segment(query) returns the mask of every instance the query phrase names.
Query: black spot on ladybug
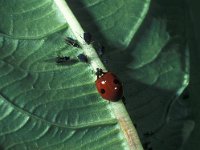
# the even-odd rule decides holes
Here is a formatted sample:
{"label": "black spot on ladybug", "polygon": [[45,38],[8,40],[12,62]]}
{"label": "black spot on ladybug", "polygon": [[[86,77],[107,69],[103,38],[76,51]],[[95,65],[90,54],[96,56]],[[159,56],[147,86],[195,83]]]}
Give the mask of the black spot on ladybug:
{"label": "black spot on ladybug", "polygon": [[103,95],[105,92],[105,91],[106,90],[102,89],[100,90]]}
{"label": "black spot on ladybug", "polygon": [[116,79],[114,79],[113,83],[118,84],[119,84],[119,81]]}
{"label": "black spot on ladybug", "polygon": [[92,35],[90,33],[86,32],[83,34],[83,37],[85,41],[88,45],[91,44],[92,39]]}

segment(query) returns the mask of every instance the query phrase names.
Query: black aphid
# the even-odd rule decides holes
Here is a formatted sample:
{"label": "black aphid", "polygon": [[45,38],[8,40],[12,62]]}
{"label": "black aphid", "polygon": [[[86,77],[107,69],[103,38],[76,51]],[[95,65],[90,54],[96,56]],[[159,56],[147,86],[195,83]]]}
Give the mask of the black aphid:
{"label": "black aphid", "polygon": [[63,57],[59,56],[56,58],[56,63],[60,64],[68,62],[70,59],[70,57],[66,56]]}
{"label": "black aphid", "polygon": [[103,56],[105,49],[105,47],[99,44],[98,49],[97,47],[97,52],[100,57]]}
{"label": "black aphid", "polygon": [[81,48],[81,47],[78,42],[78,41],[70,37],[66,37],[65,40],[65,42],[69,45],[74,47]]}
{"label": "black aphid", "polygon": [[86,32],[83,34],[83,37],[85,41],[88,45],[91,44],[92,40],[92,35],[90,33]]}
{"label": "black aphid", "polygon": [[83,54],[80,54],[77,56],[80,61],[83,62],[88,63],[88,57],[87,56]]}

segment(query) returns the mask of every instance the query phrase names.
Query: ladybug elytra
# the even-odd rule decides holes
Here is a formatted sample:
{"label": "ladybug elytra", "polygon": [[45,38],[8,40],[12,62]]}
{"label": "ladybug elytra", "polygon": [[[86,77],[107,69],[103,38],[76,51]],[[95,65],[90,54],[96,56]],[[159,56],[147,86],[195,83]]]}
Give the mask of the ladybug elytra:
{"label": "ladybug elytra", "polygon": [[118,78],[117,77],[117,76],[110,72],[103,72],[102,69],[97,68],[97,73],[96,71],[97,79],[95,82],[96,83],[96,87],[98,91],[102,97],[103,98],[113,102],[118,100],[122,98],[123,96],[123,90],[122,85]]}

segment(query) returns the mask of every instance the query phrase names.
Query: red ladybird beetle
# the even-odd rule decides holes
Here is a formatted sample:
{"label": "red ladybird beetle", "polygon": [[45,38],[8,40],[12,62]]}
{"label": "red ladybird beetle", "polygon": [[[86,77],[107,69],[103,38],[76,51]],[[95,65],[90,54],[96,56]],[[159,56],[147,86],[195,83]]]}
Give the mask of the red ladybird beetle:
{"label": "red ladybird beetle", "polygon": [[95,82],[96,83],[96,87],[98,91],[102,97],[103,98],[114,102],[122,98],[123,96],[123,90],[122,85],[118,78],[117,77],[117,76],[110,72],[103,72],[102,69],[97,68],[97,73],[96,71],[97,79]]}

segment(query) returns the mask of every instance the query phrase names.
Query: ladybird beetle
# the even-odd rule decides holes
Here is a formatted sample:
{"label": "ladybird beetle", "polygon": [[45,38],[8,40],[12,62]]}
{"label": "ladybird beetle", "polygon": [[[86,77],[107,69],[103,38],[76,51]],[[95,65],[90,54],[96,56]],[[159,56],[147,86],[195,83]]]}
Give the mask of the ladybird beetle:
{"label": "ladybird beetle", "polygon": [[103,98],[107,100],[115,102],[116,101],[122,98],[123,96],[123,90],[122,85],[118,78],[117,77],[117,76],[110,72],[103,72],[102,69],[97,68],[97,73],[96,71],[97,79],[95,82],[96,83],[96,87],[98,91],[102,97]]}

